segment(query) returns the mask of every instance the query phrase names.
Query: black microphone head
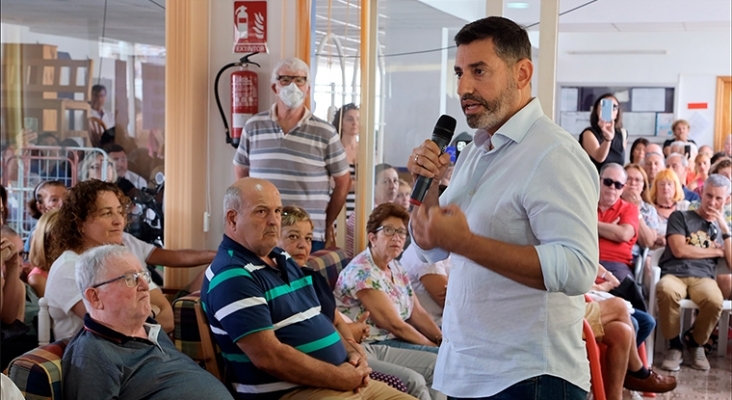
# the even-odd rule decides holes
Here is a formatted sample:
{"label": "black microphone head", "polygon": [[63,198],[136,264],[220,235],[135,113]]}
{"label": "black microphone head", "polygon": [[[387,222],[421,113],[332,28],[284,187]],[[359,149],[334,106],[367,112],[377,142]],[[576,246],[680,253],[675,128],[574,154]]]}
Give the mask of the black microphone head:
{"label": "black microphone head", "polygon": [[434,128],[433,133],[434,136],[438,136],[444,139],[449,143],[453,137],[457,122],[456,119],[448,115],[442,115],[438,120]]}

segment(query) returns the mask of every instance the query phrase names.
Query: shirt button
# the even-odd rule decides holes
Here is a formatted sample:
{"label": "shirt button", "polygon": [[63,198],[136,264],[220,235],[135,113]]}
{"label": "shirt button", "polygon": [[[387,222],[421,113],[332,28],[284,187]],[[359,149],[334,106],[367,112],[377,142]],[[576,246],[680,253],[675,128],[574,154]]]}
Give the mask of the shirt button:
{"label": "shirt button", "polygon": [[469,191],[468,195],[469,193],[469,197],[470,195],[471,197],[475,194],[475,190],[470,190],[472,191]]}

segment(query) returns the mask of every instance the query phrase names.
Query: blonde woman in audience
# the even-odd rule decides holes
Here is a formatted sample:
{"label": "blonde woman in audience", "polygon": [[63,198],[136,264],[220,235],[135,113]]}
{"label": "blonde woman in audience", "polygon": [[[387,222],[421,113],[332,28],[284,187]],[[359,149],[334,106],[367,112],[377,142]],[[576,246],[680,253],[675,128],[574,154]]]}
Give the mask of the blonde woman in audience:
{"label": "blonde woman in audience", "polygon": [[102,180],[102,172],[104,167],[106,166],[106,177],[104,180],[112,183],[117,181],[117,175],[114,163],[107,158],[105,162],[105,156],[99,153],[95,153],[87,156],[83,161],[79,169],[79,182],[88,181],[86,180],[95,179]]}
{"label": "blonde woman in audience", "polygon": [[672,169],[668,168],[659,172],[655,178],[650,193],[650,198],[656,208],[659,218],[658,236],[654,247],[661,247],[666,245],[666,241],[665,237],[667,224],[669,216],[675,211],[685,211],[689,209],[690,202],[684,199],[684,194],[682,185],[676,173]]}
{"label": "blonde woman in audience", "polygon": [[399,186],[398,193],[396,199],[394,203],[400,205],[406,209],[409,209],[409,202],[411,194],[412,188],[408,182],[403,179],[399,179]]}
{"label": "blonde woman in audience", "polygon": [[[129,200],[115,184],[93,179],[88,181],[79,182],[76,186],[70,189],[64,204],[58,212],[58,218],[51,232],[53,239],[51,255],[54,260],[49,273],[45,293],[49,306],[49,312],[54,322],[54,332],[57,340],[75,335],[83,326],[83,318],[87,311],[76,284],[75,273],[75,263],[83,252],[98,246],[108,244],[123,245],[123,231],[126,219]],[[151,283],[150,288],[151,317],[157,321],[167,333],[173,330],[174,325],[171,305],[157,286]]]}
{"label": "blonde woman in audience", "polygon": [[353,322],[336,310],[334,295],[325,278],[319,273],[306,266],[310,254],[313,234],[313,224],[307,212],[299,206],[285,206],[282,211],[280,240],[278,246],[285,250],[302,269],[305,274],[312,277],[313,285],[321,305],[321,312],[329,318],[345,340],[357,351],[367,358],[369,365],[374,370],[370,377],[388,384],[398,389],[400,385],[391,383],[390,374],[405,384],[407,393],[422,400],[446,397],[430,389],[436,356],[431,353],[362,343],[363,337],[368,336],[369,328],[363,321]]}
{"label": "blonde woman in audience", "polygon": [[409,214],[403,207],[388,202],[375,208],[370,216],[366,227],[369,241],[368,248],[356,256],[340,274],[334,291],[337,301],[338,309],[352,320],[361,320],[368,312],[369,316],[365,321],[370,327],[370,332],[365,342],[437,353],[442,339],[442,332],[422,306],[415,294],[407,274],[396,257],[401,254],[408,234],[407,229]]}
{"label": "blonde woman in audience", "polygon": [[48,274],[52,264],[50,256],[52,238],[51,233],[56,223],[58,215],[58,210],[53,210],[43,215],[36,226],[35,233],[31,241],[29,258],[33,268],[30,272],[27,279],[28,283],[39,297],[44,297]]}
{"label": "blonde woman in audience", "polygon": [[711,157],[703,153],[699,153],[694,160],[694,169],[693,174],[690,174],[691,178],[686,180],[688,181],[687,188],[693,191],[701,196],[704,183],[708,177],[710,168],[711,167],[710,162]]}

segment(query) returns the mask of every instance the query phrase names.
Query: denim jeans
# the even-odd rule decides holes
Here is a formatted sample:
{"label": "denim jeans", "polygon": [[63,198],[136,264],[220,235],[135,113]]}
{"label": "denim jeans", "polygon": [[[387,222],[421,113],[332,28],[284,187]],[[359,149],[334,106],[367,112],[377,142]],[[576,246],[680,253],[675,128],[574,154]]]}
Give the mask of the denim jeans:
{"label": "denim jeans", "polygon": [[373,342],[369,344],[376,345],[384,345],[397,348],[401,348],[405,349],[431,352],[437,354],[439,349],[439,347],[430,346],[414,344],[406,342],[396,339],[389,339],[381,341]]}
{"label": "denim jeans", "polygon": [[[543,375],[530,378],[515,384],[492,396],[479,398],[470,398],[469,400],[540,400],[585,400],[587,396],[587,392],[572,384],[558,377],[547,375]],[[460,400],[462,399],[448,396],[448,400]]]}
{"label": "denim jeans", "polygon": [[639,310],[635,310],[631,317],[636,333],[636,338],[637,346],[640,346],[651,333],[655,327],[656,323],[654,319],[647,313]]}

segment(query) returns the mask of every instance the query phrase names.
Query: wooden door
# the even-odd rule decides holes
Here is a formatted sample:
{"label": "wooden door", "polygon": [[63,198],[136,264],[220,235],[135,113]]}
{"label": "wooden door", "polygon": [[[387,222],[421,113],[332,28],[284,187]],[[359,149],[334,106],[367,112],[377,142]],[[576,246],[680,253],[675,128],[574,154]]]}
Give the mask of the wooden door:
{"label": "wooden door", "polygon": [[716,118],[714,140],[714,148],[716,152],[722,150],[724,141],[728,135],[732,134],[732,76],[719,76],[717,79],[717,86],[716,107],[715,114]]}

